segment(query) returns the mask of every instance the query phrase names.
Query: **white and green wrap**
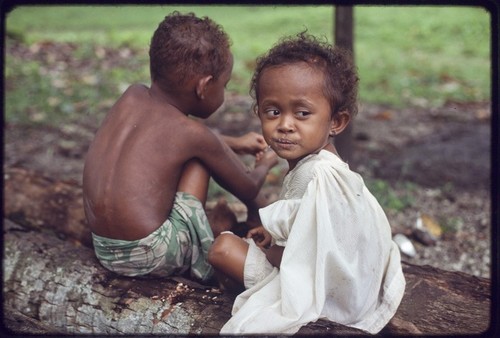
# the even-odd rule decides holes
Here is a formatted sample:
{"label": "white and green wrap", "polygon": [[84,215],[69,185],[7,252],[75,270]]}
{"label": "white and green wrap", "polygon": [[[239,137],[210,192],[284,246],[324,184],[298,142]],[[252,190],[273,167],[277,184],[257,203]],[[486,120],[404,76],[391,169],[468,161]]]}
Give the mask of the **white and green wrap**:
{"label": "white and green wrap", "polygon": [[200,201],[188,193],[178,192],[169,218],[156,230],[148,236],[142,239],[130,241],[106,238],[92,233],[95,253],[101,264],[106,268],[121,275],[130,276],[136,276],[149,274],[155,276],[167,276],[184,274],[189,268],[191,277],[204,281],[210,279],[213,274],[213,269],[207,260],[208,251],[214,239],[205,211]]}

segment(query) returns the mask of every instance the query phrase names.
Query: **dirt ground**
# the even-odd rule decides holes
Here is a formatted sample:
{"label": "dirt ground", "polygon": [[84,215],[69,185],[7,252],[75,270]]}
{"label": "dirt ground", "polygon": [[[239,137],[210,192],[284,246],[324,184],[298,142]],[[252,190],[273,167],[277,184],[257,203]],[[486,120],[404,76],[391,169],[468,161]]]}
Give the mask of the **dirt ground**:
{"label": "dirt ground", "polygon": [[[489,103],[479,104],[449,104],[442,109],[425,109],[415,108],[398,110],[381,106],[361,105],[359,114],[354,121],[354,151],[350,167],[364,177],[365,181],[381,179],[389,183],[395,197],[411,201],[410,205],[402,210],[390,209],[386,210],[394,234],[405,234],[415,247],[416,256],[403,255],[404,260],[417,264],[427,264],[449,270],[461,271],[483,277],[490,277],[491,246],[490,163],[491,116]],[[4,125],[4,167],[17,166],[33,169],[56,179],[73,180],[80,183],[85,153],[101,121],[88,119],[77,122],[70,122],[54,127],[30,127],[8,124]],[[251,101],[248,97],[227,95],[225,104],[205,124],[228,135],[240,135],[251,130],[259,131],[258,119],[251,113]],[[415,237],[414,228],[419,215],[427,215],[441,233],[434,245],[425,245]],[[280,163],[280,167],[270,175],[266,188],[270,194],[276,194],[281,180],[286,171],[286,163]]]}

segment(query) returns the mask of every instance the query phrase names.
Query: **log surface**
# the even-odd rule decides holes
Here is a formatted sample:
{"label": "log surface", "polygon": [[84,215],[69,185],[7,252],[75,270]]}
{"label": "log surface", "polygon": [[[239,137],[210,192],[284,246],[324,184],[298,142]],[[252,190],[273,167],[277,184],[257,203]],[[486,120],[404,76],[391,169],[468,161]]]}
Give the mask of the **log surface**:
{"label": "log surface", "polygon": [[[12,332],[22,332],[16,323],[28,317],[33,327],[46,333],[143,334],[217,334],[224,323],[229,319],[234,295],[221,293],[218,289],[179,277],[166,279],[121,277],[103,268],[95,257],[92,249],[57,237],[53,233],[28,229],[4,219],[4,312],[11,315],[4,323]],[[490,317],[490,280],[455,272],[449,272],[426,266],[417,266],[403,263],[407,286],[402,303],[395,316],[381,333],[400,334],[474,334],[483,333],[489,329]],[[361,332],[323,319],[302,328],[300,334],[355,334]]]}
{"label": "log surface", "polygon": [[102,268],[95,257],[92,250],[84,246],[76,246],[48,233],[27,231],[8,221],[4,221],[5,239],[4,276],[4,307],[19,312],[24,316],[38,320],[55,331],[49,332],[118,334],[122,333],[139,334],[155,333],[204,334],[217,333],[222,323],[229,319],[232,300],[229,296],[221,294],[218,290],[202,286],[194,282],[180,279],[127,278],[119,276]]}
{"label": "log surface", "polygon": [[[91,235],[85,224],[81,188],[76,182],[55,180],[22,168],[6,168],[4,175],[4,215],[9,219],[4,219],[4,251],[3,270],[4,325],[14,333],[86,333],[109,334],[115,333],[140,334],[217,334],[224,323],[229,319],[234,295],[221,293],[218,289],[181,278],[158,279],[121,277],[106,270],[98,262],[91,247]],[[395,316],[381,333],[385,334],[468,335],[489,332],[491,319],[491,284],[489,279],[479,278],[462,273],[445,271],[428,266],[417,266],[402,262],[407,284],[402,302]],[[358,330],[324,320],[319,320],[302,328],[299,334],[360,334]]]}

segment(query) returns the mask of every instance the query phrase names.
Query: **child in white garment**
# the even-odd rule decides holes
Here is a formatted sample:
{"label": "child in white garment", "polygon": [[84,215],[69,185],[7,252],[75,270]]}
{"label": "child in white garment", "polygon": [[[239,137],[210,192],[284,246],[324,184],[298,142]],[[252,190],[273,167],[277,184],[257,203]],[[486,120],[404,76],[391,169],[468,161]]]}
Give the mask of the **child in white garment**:
{"label": "child in white garment", "polygon": [[216,239],[209,253],[209,261],[219,273],[245,286],[246,290],[237,297],[232,312],[233,316],[222,328],[221,333],[294,333],[309,322],[324,318],[371,333],[378,333],[394,315],[403,296],[405,285],[398,248],[391,238],[390,225],[380,205],[367,189],[360,175],[350,170],[347,164],[341,160],[331,139],[342,132],[357,112],[356,102],[358,78],[350,54],[302,32],[297,37],[284,39],[258,60],[252,83],[251,91],[256,101],[255,109],[262,124],[263,136],[271,148],[282,158],[288,161],[289,171],[285,177],[279,200],[259,211],[263,226],[250,230],[245,240],[231,233],[224,233]]}

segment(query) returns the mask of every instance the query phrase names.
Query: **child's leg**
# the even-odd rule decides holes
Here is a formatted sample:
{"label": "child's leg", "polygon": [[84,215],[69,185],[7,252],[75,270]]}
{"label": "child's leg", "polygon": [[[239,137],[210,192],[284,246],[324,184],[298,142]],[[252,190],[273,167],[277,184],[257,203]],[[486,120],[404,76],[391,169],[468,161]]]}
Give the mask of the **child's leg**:
{"label": "child's leg", "polygon": [[[202,163],[197,160],[190,160],[184,167],[182,175],[178,185],[178,191],[188,193],[195,196],[204,206],[206,202],[210,177],[209,171],[204,167]],[[209,213],[207,215],[214,237],[218,237],[221,232],[230,230],[233,225],[237,223],[236,217],[225,201],[219,201],[215,208]]]}
{"label": "child's leg", "polygon": [[182,175],[178,185],[178,191],[188,193],[194,196],[204,205],[205,205],[207,197],[210,175],[208,171],[201,162],[193,159],[186,163],[184,167]]}
{"label": "child's leg", "polygon": [[231,281],[236,282],[239,286],[244,286],[244,270],[245,262],[249,246],[249,244],[239,237],[230,233],[223,233],[215,240],[209,252],[208,260],[211,265],[216,269],[219,274],[219,280],[227,287],[228,282],[224,283],[224,280],[228,278]]}

